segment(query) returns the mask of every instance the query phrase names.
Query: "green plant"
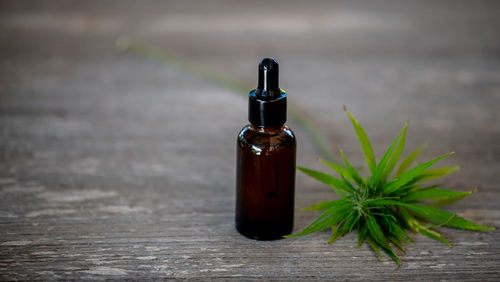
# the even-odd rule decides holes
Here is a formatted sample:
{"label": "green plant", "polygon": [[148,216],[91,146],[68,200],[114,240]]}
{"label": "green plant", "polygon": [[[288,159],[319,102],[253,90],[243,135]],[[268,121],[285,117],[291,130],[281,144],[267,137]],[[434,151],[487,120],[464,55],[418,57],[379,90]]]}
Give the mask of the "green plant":
{"label": "green plant", "polygon": [[300,232],[286,237],[294,237],[307,235],[331,227],[331,236],[327,242],[331,243],[346,234],[356,229],[358,236],[358,246],[362,245],[365,240],[381,259],[380,248],[400,266],[401,262],[398,256],[393,249],[392,245],[404,252],[403,243],[412,244],[413,240],[407,232],[420,233],[430,238],[438,240],[451,247],[450,243],[440,234],[432,229],[439,226],[445,226],[470,230],[491,230],[495,228],[475,224],[457,215],[437,208],[460,200],[474,191],[463,192],[444,189],[439,185],[425,185],[424,181],[440,177],[458,170],[459,166],[429,169],[434,163],[454,153],[446,154],[424,163],[419,164],[408,170],[413,162],[424,148],[423,146],[410,153],[400,164],[392,180],[390,176],[400,158],[404,149],[408,123],[403,128],[377,164],[371,144],[363,128],[350,112],[344,107],[346,113],[351,120],[365,156],[371,176],[366,179],[349,163],[342,150],[340,152],[345,163],[345,167],[319,159],[340,176],[338,177],[302,167],[296,167],[302,172],[332,187],[335,192],[339,195],[340,199],[318,203],[302,210],[324,212],[308,226]]}

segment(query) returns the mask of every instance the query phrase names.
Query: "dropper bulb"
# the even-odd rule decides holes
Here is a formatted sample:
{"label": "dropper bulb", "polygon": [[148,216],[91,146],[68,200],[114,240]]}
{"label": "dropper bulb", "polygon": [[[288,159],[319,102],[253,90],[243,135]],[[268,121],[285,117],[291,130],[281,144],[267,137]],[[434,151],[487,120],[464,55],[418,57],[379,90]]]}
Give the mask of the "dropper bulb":
{"label": "dropper bulb", "polygon": [[280,95],[279,84],[279,66],[277,62],[272,58],[264,58],[259,65],[259,75],[257,91],[263,96],[273,97]]}
{"label": "dropper bulb", "polygon": [[259,74],[258,87],[254,90],[250,91],[249,96],[249,120],[252,125],[257,126],[281,126],[286,122],[287,100],[287,96],[285,91],[280,89],[278,81],[279,67],[277,62],[271,58],[264,58],[259,65]]}

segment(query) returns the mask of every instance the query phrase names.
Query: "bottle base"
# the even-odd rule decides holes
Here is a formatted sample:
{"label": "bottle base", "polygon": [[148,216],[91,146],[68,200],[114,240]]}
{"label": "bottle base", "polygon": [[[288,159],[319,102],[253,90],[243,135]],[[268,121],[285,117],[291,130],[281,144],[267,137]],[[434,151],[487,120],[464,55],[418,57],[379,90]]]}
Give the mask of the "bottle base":
{"label": "bottle base", "polygon": [[291,234],[293,227],[293,222],[289,220],[288,221],[278,220],[262,222],[242,221],[236,219],[236,228],[239,233],[247,238],[256,240],[265,241],[282,239],[286,235]]}

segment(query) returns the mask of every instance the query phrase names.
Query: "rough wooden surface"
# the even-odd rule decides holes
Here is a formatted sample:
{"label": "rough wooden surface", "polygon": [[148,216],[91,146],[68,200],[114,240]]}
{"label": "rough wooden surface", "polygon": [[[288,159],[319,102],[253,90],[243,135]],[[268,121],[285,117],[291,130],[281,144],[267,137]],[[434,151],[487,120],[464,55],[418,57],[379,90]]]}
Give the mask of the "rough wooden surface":
{"label": "rough wooden surface", "polygon": [[[463,170],[445,181],[449,187],[464,191],[479,185],[479,192],[447,209],[485,225],[500,226],[500,145],[500,110],[500,6],[498,1],[460,1],[272,2],[200,2],[0,1],[0,278],[5,280],[94,279],[156,279],[160,278],[326,280],[500,280],[500,232],[471,232],[439,228],[453,244],[453,248],[421,236],[408,248],[399,271],[387,257],[382,263],[366,245],[357,250],[354,233],[326,246],[327,231],[301,238],[259,243],[242,237],[234,230],[235,137],[246,121],[247,100],[239,94],[175,68],[135,54],[115,51],[115,40],[124,34],[147,42],[252,85],[256,79],[256,64],[262,56],[277,56],[282,66],[282,87],[289,91],[289,99],[302,107],[322,126],[333,150],[343,148],[354,163],[363,164],[354,133],[340,107],[345,103],[367,128],[379,156],[404,122],[410,119],[409,148],[429,142],[424,159],[452,150],[458,152],[445,164],[460,164]],[[297,178],[295,231],[307,225],[316,215],[297,210],[334,194],[328,188],[300,174]],[[298,141],[298,164],[320,169],[315,159],[319,153],[308,133],[292,122]]]}

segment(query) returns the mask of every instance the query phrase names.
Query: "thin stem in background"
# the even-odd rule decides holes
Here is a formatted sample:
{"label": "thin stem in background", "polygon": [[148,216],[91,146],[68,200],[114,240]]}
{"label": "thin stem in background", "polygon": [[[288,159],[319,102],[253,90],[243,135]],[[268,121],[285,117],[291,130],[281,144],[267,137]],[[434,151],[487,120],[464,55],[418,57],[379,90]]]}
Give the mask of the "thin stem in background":
{"label": "thin stem in background", "polygon": [[[168,51],[154,47],[149,44],[124,36],[116,39],[116,48],[120,51],[128,52],[146,57],[163,63],[169,66],[178,68],[188,73],[202,78],[213,83],[242,95],[247,95],[249,89],[253,89],[253,87],[244,82],[229,77],[197,64],[190,60],[178,56]],[[317,148],[329,161],[340,164],[338,160],[327,146],[323,136],[315,124],[305,113],[305,111],[294,104],[288,103],[288,109],[291,120],[310,134]]]}

